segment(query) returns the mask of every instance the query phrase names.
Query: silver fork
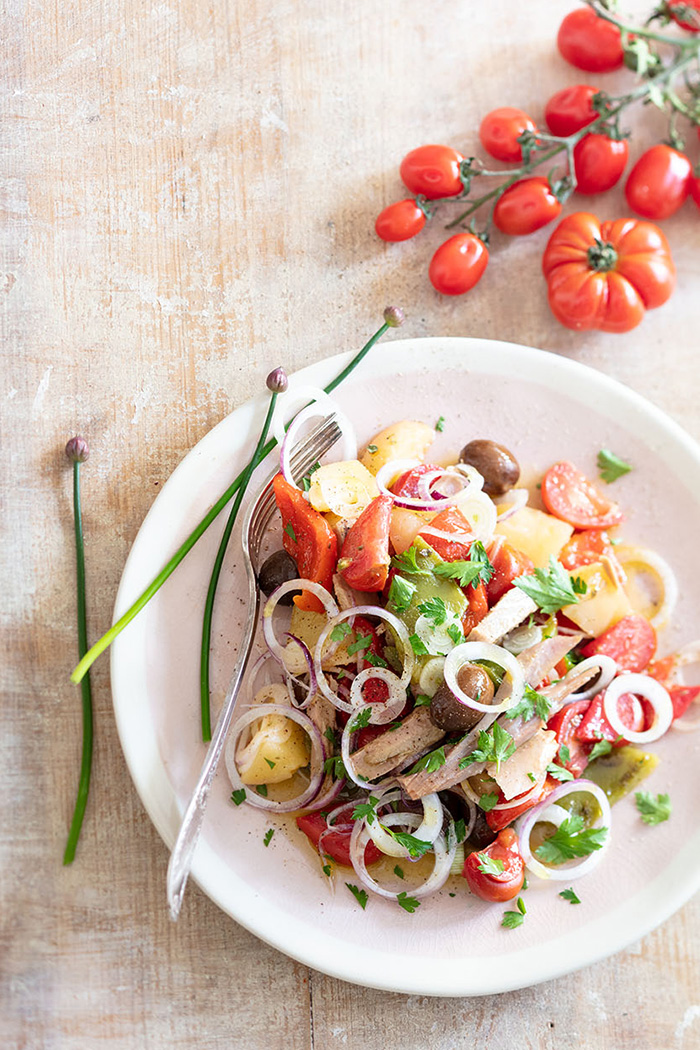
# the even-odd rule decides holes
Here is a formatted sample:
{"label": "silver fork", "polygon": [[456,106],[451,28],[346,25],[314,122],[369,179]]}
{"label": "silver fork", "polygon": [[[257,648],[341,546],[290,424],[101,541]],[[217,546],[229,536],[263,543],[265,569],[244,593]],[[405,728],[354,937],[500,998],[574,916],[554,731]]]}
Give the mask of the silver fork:
{"label": "silver fork", "polygon": [[[258,563],[262,539],[275,510],[275,502],[272,481],[278,471],[276,470],[269,478],[257,497],[248,508],[242,525],[242,549],[249,591],[248,614],[237,663],[195,788],[185,811],[180,829],[170,857],[167,874],[167,895],[171,918],[175,921],[179,915],[186,886],[203,821],[209,793],[232,721],[241,684],[249,659],[258,619],[260,596],[257,580]],[[319,458],[333,446],[342,434],[335,417],[332,413],[316,426],[290,458],[292,474],[298,483]]]}

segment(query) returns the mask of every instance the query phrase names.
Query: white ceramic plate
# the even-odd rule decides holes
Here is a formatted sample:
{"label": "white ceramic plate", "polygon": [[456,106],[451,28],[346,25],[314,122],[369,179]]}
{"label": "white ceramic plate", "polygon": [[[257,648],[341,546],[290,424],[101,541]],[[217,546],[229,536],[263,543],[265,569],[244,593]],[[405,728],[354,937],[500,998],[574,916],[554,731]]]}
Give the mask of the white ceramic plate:
{"label": "white ceramic plate", "polygon": [[[573,907],[556,894],[561,887],[530,879],[525,924],[512,932],[500,927],[504,905],[488,905],[470,896],[463,880],[455,880],[411,915],[384,899],[372,898],[363,912],[345,887],[342,870],[334,892],[302,835],[286,821],[229,802],[231,788],[222,768],[213,789],[204,834],[196,855],[192,876],[216,904],[259,937],[301,962],[348,981],[406,993],[472,995],[505,991],[559,976],[618,951],[665,920],[700,887],[700,818],[694,800],[700,796],[700,734],[673,733],[654,747],[663,760],[645,786],[654,792],[671,792],[673,819],[652,829],[642,823],[630,798],[615,806],[612,845],[599,868],[575,885],[583,904]],[[700,635],[700,566],[696,538],[700,493],[700,450],[676,424],[639,396],[596,371],[551,354],[517,345],[480,340],[436,338],[398,341],[378,346],[334,396],[354,421],[360,442],[391,421],[411,416],[432,423],[442,414],[447,422],[433,449],[437,458],[454,452],[473,437],[491,437],[514,450],[525,472],[541,471],[557,459],[571,459],[594,478],[596,451],[605,446],[635,466],[611,490],[629,514],[622,535],[663,552],[681,580],[681,596],[672,626],[659,637],[662,654]],[[202,609],[211,566],[223,522],[223,515],[112,648],[112,680],[115,711],[122,745],[137,791],[164,841],[170,847],[205,751],[199,738],[198,665]],[[223,491],[251,453],[265,408],[264,398],[237,409],[208,434],[181,463],[158,496],[137,537],[124,572],[116,604],[117,615],[128,606]],[[244,610],[235,534],[231,557],[222,575],[214,626],[213,680],[215,701],[220,704],[234,663]],[[293,381],[325,385],[347,361],[343,354],[302,370]],[[275,465],[272,456],[256,475],[257,484]],[[262,839],[269,826],[277,829],[268,849]]]}

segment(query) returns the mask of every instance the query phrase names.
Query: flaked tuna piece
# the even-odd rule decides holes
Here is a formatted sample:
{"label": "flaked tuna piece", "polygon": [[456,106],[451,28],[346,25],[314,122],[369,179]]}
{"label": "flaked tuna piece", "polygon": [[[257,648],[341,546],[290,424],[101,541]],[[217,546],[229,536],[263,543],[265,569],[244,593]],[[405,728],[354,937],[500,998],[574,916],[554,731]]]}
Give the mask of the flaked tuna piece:
{"label": "flaked tuna piece", "polygon": [[380,736],[371,741],[352,755],[353,766],[357,774],[371,782],[411,760],[415,760],[438,743],[445,735],[445,731],[437,727],[431,722],[428,707],[421,706],[409,714],[396,729],[388,730]]}
{"label": "flaked tuna piece", "polygon": [[357,606],[371,604],[371,599],[376,596],[362,593],[356,591],[351,587],[347,583],[339,573],[333,574],[333,588],[340,610],[343,611]]}
{"label": "flaked tuna piece", "polygon": [[506,800],[509,800],[528,791],[533,787],[533,783],[543,779],[548,765],[554,761],[558,748],[558,743],[554,732],[539,728],[533,735],[520,746],[515,751],[497,770],[495,763],[488,764],[485,770],[498,784]]}
{"label": "flaked tuna piece", "polygon": [[330,753],[329,749],[326,745],[329,743],[326,734],[329,729],[335,731],[337,723],[336,718],[337,710],[333,704],[321,693],[317,692],[307,706],[305,712],[318,728],[323,739],[327,752]]}
{"label": "flaked tuna piece", "polygon": [[496,644],[507,634],[518,626],[533,613],[537,611],[538,607],[532,599],[517,587],[513,587],[504,594],[477,626],[473,628],[466,641],[480,641]]}

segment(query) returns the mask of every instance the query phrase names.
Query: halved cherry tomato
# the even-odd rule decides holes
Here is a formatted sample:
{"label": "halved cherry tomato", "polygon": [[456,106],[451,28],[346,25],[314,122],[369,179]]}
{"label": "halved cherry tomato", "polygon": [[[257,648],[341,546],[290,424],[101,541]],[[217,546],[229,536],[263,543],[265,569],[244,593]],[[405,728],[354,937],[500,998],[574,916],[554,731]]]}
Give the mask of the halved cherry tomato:
{"label": "halved cherry tomato", "polygon": [[630,149],[626,139],[616,140],[604,134],[592,133],[585,136],[574,148],[574,166],[577,183],[576,190],[579,194],[592,195],[607,191],[618,182],[626,166]]}
{"label": "halved cherry tomato", "polygon": [[[599,694],[591,700],[588,710],[584,716],[576,732],[576,736],[579,741],[593,745],[597,740],[606,740],[617,746],[624,746],[628,741],[619,737],[618,733],[612,727],[604,711],[604,695]],[[638,697],[630,693],[625,693],[620,696],[617,703],[617,711],[622,724],[632,732],[640,732],[644,730],[646,720],[644,708]]]}
{"label": "halved cherry tomato", "polygon": [[545,474],[541,486],[541,495],[548,512],[579,529],[604,529],[619,524],[624,520],[624,515],[618,505],[598,492],[582,472],[569,462],[563,461],[553,465]]}
{"label": "halved cherry tomato", "polygon": [[624,57],[620,31],[618,27],[600,17],[589,7],[573,10],[563,20],[558,31],[557,44],[560,52],[566,61],[580,69],[591,72],[610,72],[622,66]]}
{"label": "halved cherry tomato", "polygon": [[[496,840],[484,849],[470,854],[466,859],[462,873],[473,893],[486,901],[499,902],[510,900],[517,896],[521,889],[524,881],[524,862],[519,850],[517,834],[509,828],[500,832]],[[500,861],[504,868],[501,872],[492,875],[482,872],[479,865],[483,858]]]}
{"label": "halved cherry tomato", "polygon": [[578,736],[578,731],[589,709],[591,701],[587,700],[579,700],[569,704],[550,718],[547,724],[547,728],[555,732],[560,750],[563,744],[569,749],[569,757],[564,765],[575,777],[581,776],[586,767],[591,749],[590,745],[581,741]]}
{"label": "halved cherry tomato", "polygon": [[487,599],[491,607],[513,586],[513,581],[520,575],[532,573],[534,569],[534,564],[530,558],[522,552],[503,542],[495,550],[495,545],[490,549],[489,556],[494,569],[494,573],[486,586]]}
{"label": "halved cherry tomato", "polygon": [[614,332],[629,331],[641,322],[646,310],[660,306],[669,298],[675,286],[675,269],[668,244],[661,230],[650,223],[627,219],[601,223],[593,214],[578,212],[566,217],[552,233],[543,257],[543,272],[548,284],[549,305],[555,317],[567,327],[576,330],[597,329]]}
{"label": "halved cherry tomato", "polygon": [[[352,867],[352,862],[350,856],[350,840],[352,829],[347,830],[330,830],[323,840],[322,845],[323,854],[329,856],[340,865]],[[313,812],[296,817],[296,823],[300,830],[305,833],[313,845],[317,848],[322,833],[327,830],[326,818],[318,812]],[[371,864],[380,859],[383,855],[373,842],[369,841],[365,850],[365,864]]]}
{"label": "halved cherry tomato", "polygon": [[614,554],[614,548],[606,531],[594,529],[575,532],[559,553],[559,560],[565,569],[569,571],[582,566],[599,562],[602,556],[610,556]]}
{"label": "halved cherry tomato", "polygon": [[398,477],[391,486],[391,490],[395,495],[410,498],[419,498],[419,484],[421,477],[427,473],[442,469],[435,464],[423,463],[407,471]]}
{"label": "halved cherry tomato", "polygon": [[460,166],[464,158],[460,153],[448,146],[431,144],[414,149],[405,156],[400,167],[400,176],[406,186],[412,193],[432,199],[454,196],[462,192],[463,186],[460,176]]}
{"label": "halved cherry tomato", "polygon": [[[523,814],[543,800],[558,786],[557,782],[554,778],[547,776],[541,792],[531,799],[519,805],[510,806],[501,810],[494,809],[486,813],[486,822],[493,831],[499,831],[506,827]],[[498,799],[499,803],[507,801],[501,792]]]}
{"label": "halved cherry tomato", "polygon": [[647,668],[656,651],[657,642],[655,630],[645,618],[638,614],[631,614],[624,617],[598,637],[585,645],[581,651],[584,656],[607,655],[615,660],[620,671],[639,673]]}
{"label": "halved cherry tomato", "polygon": [[429,268],[429,278],[435,289],[442,294],[451,295],[460,295],[471,289],[481,278],[487,266],[489,256],[488,247],[473,233],[463,233],[452,236],[439,247],[433,256]]}
{"label": "halved cherry tomato", "polygon": [[537,131],[536,126],[528,114],[518,108],[508,107],[500,107],[490,112],[484,117],[480,126],[479,134],[481,142],[484,148],[491,156],[502,161],[511,162],[522,160],[522,148],[517,139],[525,131]]}
{"label": "halved cherry tomato", "polygon": [[[418,534],[432,547],[442,560],[448,562],[467,559],[474,539],[469,522],[457,507],[451,506],[436,515],[424,528],[428,530],[425,534],[423,528]],[[436,536],[434,530],[450,534],[455,534],[457,538],[453,541],[445,536]]]}
{"label": "halved cherry tomato", "polygon": [[593,107],[592,100],[600,89],[587,85],[575,85],[559,91],[549,99],[545,109],[545,118],[549,131],[554,135],[561,137],[566,137],[574,133],[597,119],[599,115]]}
{"label": "halved cherry tomato", "polygon": [[425,226],[426,218],[425,212],[412,197],[387,206],[378,216],[375,223],[375,231],[380,238],[388,242],[400,242],[411,238],[418,234]]}
{"label": "halved cherry tomato", "polygon": [[[295,559],[300,577],[320,584],[330,591],[337,561],[337,538],[323,516],[308,503],[299,489],[289,483],[280,472],[273,480],[273,488],[276,502],[282,516],[284,549]],[[293,599],[298,608],[309,611],[322,612],[323,606],[319,599],[309,592],[304,591]]]}
{"label": "halved cherry tomato", "polygon": [[502,232],[509,235],[527,235],[541,228],[559,216],[562,206],[553,191],[547,178],[542,176],[535,176],[517,181],[502,194],[495,207],[493,217],[494,224]]}
{"label": "halved cherry tomato", "polygon": [[673,708],[673,719],[680,718],[697,699],[700,694],[700,686],[691,686],[671,685],[668,689]]}
{"label": "halved cherry tomato", "polygon": [[700,32],[700,0],[668,0],[667,7],[668,13],[675,22],[681,27],[687,30],[695,33]]}
{"label": "halved cherry tomato", "polygon": [[468,602],[466,610],[462,618],[462,627],[465,637],[468,637],[471,630],[478,625],[488,612],[489,608],[486,591],[483,581],[481,581],[475,588],[471,583],[463,590]]}
{"label": "halved cherry tomato", "polygon": [[349,530],[344,540],[338,565],[338,571],[345,581],[356,590],[367,592],[382,591],[386,582],[390,564],[389,545],[389,531],[393,501],[390,496],[382,494],[372,500]]}
{"label": "halved cherry tomato", "polygon": [[645,152],[637,161],[629,174],[625,187],[625,196],[630,207],[645,218],[657,220],[667,218],[675,213],[682,205],[688,196],[692,174],[692,166],[690,161],[685,155],[665,144],[657,144]]}

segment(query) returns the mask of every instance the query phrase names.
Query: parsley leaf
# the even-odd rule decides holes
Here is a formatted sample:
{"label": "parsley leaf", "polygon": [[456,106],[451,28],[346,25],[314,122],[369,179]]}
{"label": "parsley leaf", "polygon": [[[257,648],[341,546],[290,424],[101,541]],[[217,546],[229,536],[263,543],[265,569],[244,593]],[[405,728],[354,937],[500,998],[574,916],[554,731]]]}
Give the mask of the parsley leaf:
{"label": "parsley leaf", "polygon": [[361,711],[356,717],[350,727],[350,731],[355,731],[368,726],[372,711],[369,706]]}
{"label": "parsley leaf", "polygon": [[387,668],[388,666],[387,661],[382,657],[372,652],[367,652],[364,657],[366,662],[375,667]]}
{"label": "parsley leaf", "polygon": [[328,727],[324,732],[324,736],[334,747],[336,742],[336,731],[332,727]]}
{"label": "parsley leaf", "polygon": [[416,589],[416,584],[409,581],[398,575],[395,575],[392,580],[389,591],[388,598],[388,603],[398,612],[405,611],[410,605]]}
{"label": "parsley leaf", "polygon": [[308,492],[311,486],[311,476],[316,470],[320,469],[320,463],[316,462],[310,469],[307,474],[307,475],[303,477],[301,482],[303,491]]}
{"label": "parsley leaf", "polygon": [[352,628],[349,623],[345,621],[342,621],[334,626],[330,634],[331,641],[340,642],[352,632]]}
{"label": "parsley leaf", "polygon": [[608,485],[632,470],[632,466],[621,459],[608,449],[604,448],[598,452],[597,463],[600,476]]}
{"label": "parsley leaf", "polygon": [[405,891],[403,891],[397,895],[397,902],[406,912],[413,914],[420,905],[420,901],[415,898],[408,896]]}
{"label": "parsley leaf", "polygon": [[297,539],[294,529],[291,522],[286,525],[284,530],[286,534],[290,536],[291,539],[296,543]]}
{"label": "parsley leaf", "polygon": [[274,834],[274,828],[269,828],[264,837],[264,843],[265,847],[268,847],[272,837]]}
{"label": "parsley leaf", "polygon": [[658,794],[655,800],[650,792],[635,792],[635,801],[642,820],[646,824],[652,826],[656,825],[669,819],[672,811],[669,794]]}
{"label": "parsley leaf", "polygon": [[602,739],[597,741],[594,746],[588,757],[588,761],[589,763],[599,757],[604,756],[610,753],[612,749],[612,742]]}
{"label": "parsley leaf", "polygon": [[404,879],[404,873],[402,868],[398,865],[396,865],[393,870],[394,870],[394,874],[398,877],[402,879]]}
{"label": "parsley leaf", "polygon": [[561,782],[570,781],[574,779],[574,776],[572,772],[564,767],[551,762],[547,767],[547,772],[555,779]]}
{"label": "parsley leaf", "polygon": [[536,716],[545,722],[549,717],[551,704],[547,697],[540,693],[536,692],[533,688],[526,684],[522,698],[516,706],[508,710],[505,714],[506,718],[513,719],[519,716],[526,722]]}
{"label": "parsley leaf", "polygon": [[439,748],[427,754],[417,761],[410,770],[408,774],[423,771],[430,773],[435,772],[445,764],[446,760],[444,745]]}
{"label": "parsley leaf", "polygon": [[240,789],[232,791],[231,800],[237,806],[241,805],[246,799],[246,793],[245,789]]}
{"label": "parsley leaf", "polygon": [[522,925],[524,921],[524,914],[520,911],[506,911],[503,916],[501,925],[508,929],[514,929]]}
{"label": "parsley leaf", "polygon": [[502,728],[496,721],[490,731],[479,731],[478,747],[462,760],[459,765],[460,770],[475,762],[495,762],[498,771],[502,762],[506,761],[515,752],[516,746],[511,734]]}
{"label": "parsley leaf", "polygon": [[268,794],[267,784],[262,784],[255,787],[257,792],[257,793],[266,798]]}
{"label": "parsley leaf", "polygon": [[454,823],[455,836],[457,843],[463,843],[466,837],[466,824],[464,818],[458,818]]}
{"label": "parsley leaf", "polygon": [[276,762],[273,761],[267,758],[265,758],[265,760],[268,765],[271,769],[275,769]]}
{"label": "parsley leaf", "polygon": [[346,887],[348,888],[364,911],[368,900],[367,892],[363,889],[359,889],[355,884],[345,883]]}
{"label": "parsley leaf", "polygon": [[479,800],[479,807],[485,812],[491,811],[498,803],[499,794],[493,792],[491,793],[487,793],[481,796]]}
{"label": "parsley leaf", "polygon": [[432,698],[426,694],[419,694],[415,700],[415,707],[424,706],[430,706]]}
{"label": "parsley leaf", "polygon": [[371,454],[373,454],[377,452],[379,447],[373,444],[369,444],[367,447],[367,451]]}
{"label": "parsley leaf", "polygon": [[569,902],[571,904],[580,904],[581,902],[579,898],[572,887],[559,892],[558,895]]}
{"label": "parsley leaf", "polygon": [[380,824],[383,830],[387,832],[396,842],[406,848],[410,857],[417,859],[421,857],[432,849],[432,843],[419,839],[407,832],[395,832],[390,828]]}
{"label": "parsley leaf", "polygon": [[532,575],[522,575],[512,582],[535,601],[539,608],[548,615],[557,611],[567,605],[578,603],[578,595],[586,593],[587,585],[579,577],[575,580],[568,574],[561,564],[550,555],[548,571],[537,567]]}
{"label": "parsley leaf", "polygon": [[336,780],[347,779],[347,773],[341,756],[331,756],[323,762],[323,770],[325,774],[330,774]]}
{"label": "parsley leaf", "polygon": [[332,869],[330,865],[326,864],[322,866],[323,873],[329,878],[332,874]]}
{"label": "parsley leaf", "polygon": [[471,545],[469,553],[469,559],[472,564],[478,564],[480,567],[480,579],[484,584],[488,584],[493,576],[495,569],[489,558],[482,542],[477,540]]}
{"label": "parsley leaf", "polygon": [[436,627],[445,623],[447,618],[447,609],[442,598],[437,596],[421,603],[418,607],[420,612],[434,623]]}
{"label": "parsley leaf", "polygon": [[491,857],[485,853],[481,853],[477,862],[477,866],[482,873],[489,875],[500,875],[504,870],[504,863],[500,859]]}
{"label": "parsley leaf", "polygon": [[464,633],[461,624],[455,622],[449,625],[446,629],[448,635],[455,645],[461,644],[464,640]]}
{"label": "parsley leaf", "polygon": [[608,827],[594,828],[584,828],[584,819],[575,814],[565,819],[552,835],[543,842],[535,851],[536,856],[543,862],[556,865],[577,857],[586,856],[602,847],[608,834]]}
{"label": "parsley leaf", "polygon": [[571,757],[570,752],[568,745],[562,744],[559,749],[558,757],[561,764],[565,765],[569,762]]}
{"label": "parsley leaf", "polygon": [[[412,545],[400,555],[393,557],[391,561],[391,566],[401,572],[417,575],[429,575],[431,571],[431,567],[427,562],[428,552],[421,548]],[[420,565],[418,560],[419,558],[427,564]]]}
{"label": "parsley leaf", "polygon": [[443,432],[445,424],[445,417],[441,415],[440,416],[435,424],[434,429],[438,432]]}
{"label": "parsley leaf", "polygon": [[456,580],[462,588],[466,588],[470,583],[475,589],[482,582],[487,585],[495,571],[483,545],[480,541],[474,541],[470,547],[468,560],[459,560],[448,562],[443,561],[433,566],[433,572],[437,576]]}
{"label": "parsley leaf", "polygon": [[353,655],[370,647],[372,643],[372,635],[370,634],[358,636],[354,642],[348,645],[347,649],[348,655]]}
{"label": "parsley leaf", "polygon": [[372,824],[376,816],[376,806],[379,799],[371,794],[367,802],[358,804],[354,809],[352,813],[352,819],[355,820],[366,818],[368,824]]}
{"label": "parsley leaf", "polygon": [[409,641],[415,655],[420,657],[429,655],[429,651],[423,642],[417,634],[414,634],[409,637]]}

